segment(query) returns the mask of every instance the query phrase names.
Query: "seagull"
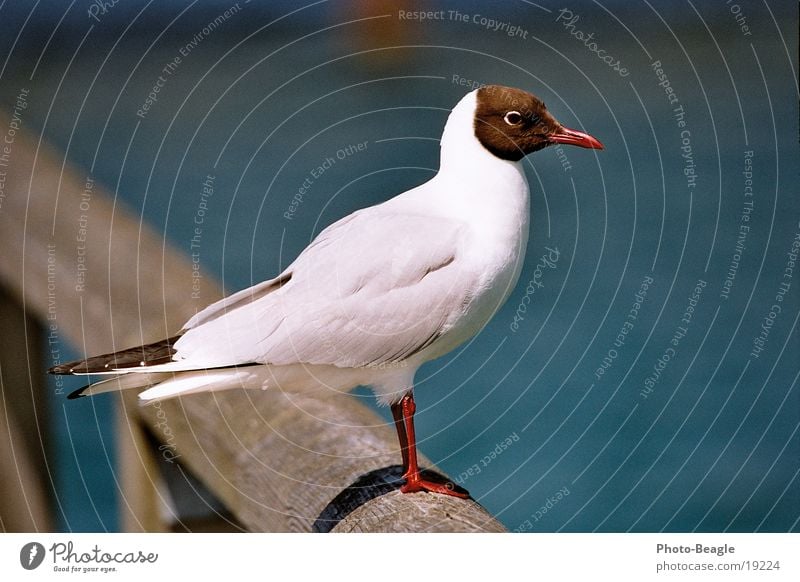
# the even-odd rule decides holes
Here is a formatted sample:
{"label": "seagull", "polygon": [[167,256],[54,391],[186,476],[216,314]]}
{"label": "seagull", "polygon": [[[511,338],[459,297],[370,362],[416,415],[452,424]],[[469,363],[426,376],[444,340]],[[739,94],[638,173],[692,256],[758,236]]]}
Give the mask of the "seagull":
{"label": "seagull", "polygon": [[520,276],[529,236],[530,196],[522,161],[526,155],[557,143],[599,150],[604,146],[591,135],[561,126],[538,97],[519,89],[487,84],[465,95],[451,111],[442,134],[440,169],[432,179],[378,205],[358,210],[324,229],[279,276],[233,294],[196,313],[173,338],[50,368],[52,374],[111,376],[69,394],[73,398],[126,389],[146,389],[138,396],[145,402],[198,392],[242,387],[277,388],[290,392],[349,391],[360,385],[371,386],[380,404],[390,404],[403,461],[403,493],[428,492],[467,498],[468,493],[450,483],[434,482],[418,466],[414,420],[414,375],[421,365],[453,350],[480,331],[509,297]]}

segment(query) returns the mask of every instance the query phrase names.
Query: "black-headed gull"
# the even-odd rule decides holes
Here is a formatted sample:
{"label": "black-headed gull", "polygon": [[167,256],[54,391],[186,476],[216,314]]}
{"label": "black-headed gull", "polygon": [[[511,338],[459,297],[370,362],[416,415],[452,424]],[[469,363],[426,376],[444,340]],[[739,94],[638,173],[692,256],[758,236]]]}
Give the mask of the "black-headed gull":
{"label": "black-headed gull", "polygon": [[332,390],[348,391],[359,385],[370,385],[381,403],[390,404],[402,451],[405,483],[402,492],[428,491],[464,497],[467,492],[425,479],[418,468],[414,427],[413,379],[421,364],[447,353],[480,331],[513,291],[523,264],[529,232],[529,188],[520,160],[526,155],[555,143],[602,150],[602,144],[590,135],[561,126],[534,94],[493,84],[468,93],[451,111],[441,139],[440,171],[430,180],[379,205],[359,210],[326,228],[282,274],[212,304],[192,317],[174,338],[51,368],[54,374],[105,374],[114,378],[94,383],[70,395],[76,397],[129,388],[147,388],[139,397],[145,401],[202,391],[232,388],[277,386],[286,391]]}

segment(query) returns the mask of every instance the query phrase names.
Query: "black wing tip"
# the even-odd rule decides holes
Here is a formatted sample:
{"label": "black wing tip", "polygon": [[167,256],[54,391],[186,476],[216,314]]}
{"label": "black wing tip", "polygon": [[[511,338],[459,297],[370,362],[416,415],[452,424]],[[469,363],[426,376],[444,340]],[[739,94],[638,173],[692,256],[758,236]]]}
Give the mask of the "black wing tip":
{"label": "black wing tip", "polygon": [[90,365],[90,361],[86,360],[78,360],[51,367],[48,371],[49,374],[58,375],[76,375],[85,374],[93,372],[106,372],[108,367],[107,365],[102,368]]}
{"label": "black wing tip", "polygon": [[65,364],[54,366],[48,369],[47,373],[54,375],[65,375],[72,374],[74,369],[74,362],[69,364]]}
{"label": "black wing tip", "polygon": [[171,346],[181,337],[180,333],[164,340],[111,353],[95,356],[58,365],[50,368],[47,373],[58,375],[81,374],[90,374],[96,372],[122,371],[126,369],[163,364],[173,361],[172,357],[175,353],[175,349]]}
{"label": "black wing tip", "polygon": [[74,400],[88,396],[84,393],[89,386],[88,385],[80,388],[74,391],[67,395],[67,400]]}

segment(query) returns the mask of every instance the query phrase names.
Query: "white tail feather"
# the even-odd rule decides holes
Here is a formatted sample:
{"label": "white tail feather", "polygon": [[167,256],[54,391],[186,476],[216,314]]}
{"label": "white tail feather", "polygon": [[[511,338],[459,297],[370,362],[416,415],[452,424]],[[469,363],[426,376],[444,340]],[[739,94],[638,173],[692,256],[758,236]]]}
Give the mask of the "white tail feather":
{"label": "white tail feather", "polygon": [[169,378],[170,374],[160,373],[139,373],[135,374],[121,374],[109,379],[100,381],[92,384],[83,390],[81,396],[91,396],[102,393],[118,391],[136,388],[147,388],[165,380]]}
{"label": "white tail feather", "polygon": [[252,376],[251,372],[240,370],[221,370],[217,371],[209,370],[192,373],[182,373],[159,383],[138,395],[141,401],[148,402],[208,390],[222,390],[239,387],[245,387],[245,380]]}

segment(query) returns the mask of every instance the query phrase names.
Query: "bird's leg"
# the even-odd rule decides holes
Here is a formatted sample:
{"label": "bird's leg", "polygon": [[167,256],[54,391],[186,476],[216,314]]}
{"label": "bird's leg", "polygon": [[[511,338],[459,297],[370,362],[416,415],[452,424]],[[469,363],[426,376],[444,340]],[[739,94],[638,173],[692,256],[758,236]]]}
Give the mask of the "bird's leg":
{"label": "bird's leg", "polygon": [[409,393],[391,407],[400,443],[402,454],[405,483],[400,490],[404,493],[409,493],[421,491],[426,491],[464,498],[469,497],[468,493],[454,490],[452,484],[437,483],[422,477],[418,465],[414,421],[416,406],[413,398],[413,394]]}
{"label": "bird's leg", "polygon": [[408,441],[404,417],[402,400],[391,405],[391,409],[395,424],[401,451],[404,475],[407,470],[409,464],[408,453]]}

